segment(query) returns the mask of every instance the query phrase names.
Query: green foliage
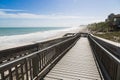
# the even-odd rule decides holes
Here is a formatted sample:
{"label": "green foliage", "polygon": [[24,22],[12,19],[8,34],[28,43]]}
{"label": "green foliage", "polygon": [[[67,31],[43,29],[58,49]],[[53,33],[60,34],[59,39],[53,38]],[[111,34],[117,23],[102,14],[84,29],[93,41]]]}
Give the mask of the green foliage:
{"label": "green foliage", "polygon": [[120,42],[120,32],[106,32],[108,33],[100,34],[93,34],[99,37],[107,39],[112,41],[119,42]]}
{"label": "green foliage", "polygon": [[89,23],[88,28],[91,32],[95,32],[93,34],[99,37],[107,39],[112,41],[119,42],[120,42],[120,31],[115,31],[115,30],[111,32],[110,29],[109,24],[108,23],[110,22],[98,22],[100,23],[96,23],[90,24]]}
{"label": "green foliage", "polygon": [[92,31],[101,32],[108,32],[109,31],[109,27],[107,22],[98,22],[100,23],[96,23],[90,24],[88,25],[88,29]]}
{"label": "green foliage", "polygon": [[[113,22],[113,17],[109,16],[109,20],[107,20],[104,22],[95,23],[91,24],[88,25],[88,29],[95,35],[100,37],[103,38],[113,41],[118,42],[120,42],[120,30],[117,29],[117,31],[115,26],[111,26]],[[113,15],[112,13],[111,15]]]}

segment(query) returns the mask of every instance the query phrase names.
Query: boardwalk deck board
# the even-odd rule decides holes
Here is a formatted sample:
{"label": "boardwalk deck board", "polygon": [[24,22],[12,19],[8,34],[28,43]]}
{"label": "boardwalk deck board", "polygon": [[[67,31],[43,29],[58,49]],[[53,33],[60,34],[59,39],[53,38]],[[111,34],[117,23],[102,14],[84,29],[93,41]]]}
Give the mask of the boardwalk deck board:
{"label": "boardwalk deck board", "polygon": [[56,65],[46,76],[44,79],[45,80],[101,80],[100,76],[95,63],[92,53],[89,43],[87,38],[81,37],[73,48],[69,51],[68,52]]}

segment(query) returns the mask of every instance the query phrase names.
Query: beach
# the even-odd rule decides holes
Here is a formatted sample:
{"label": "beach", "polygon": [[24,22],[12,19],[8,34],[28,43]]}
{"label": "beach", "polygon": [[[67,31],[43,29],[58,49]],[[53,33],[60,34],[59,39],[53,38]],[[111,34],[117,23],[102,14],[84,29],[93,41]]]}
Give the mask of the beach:
{"label": "beach", "polygon": [[2,50],[12,48],[26,45],[38,43],[54,39],[59,38],[66,34],[67,33],[77,33],[85,29],[85,27],[81,27],[83,26],[79,27],[74,27],[66,29],[60,30],[54,30],[41,32],[29,33],[30,34],[18,35],[6,36],[0,37],[0,42],[1,46],[0,44],[0,50]]}

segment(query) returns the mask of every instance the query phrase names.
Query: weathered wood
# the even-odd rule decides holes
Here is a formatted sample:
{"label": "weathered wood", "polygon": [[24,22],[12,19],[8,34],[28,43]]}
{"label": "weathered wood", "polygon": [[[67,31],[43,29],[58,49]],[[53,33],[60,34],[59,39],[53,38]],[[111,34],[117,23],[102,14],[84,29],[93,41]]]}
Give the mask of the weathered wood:
{"label": "weathered wood", "polygon": [[74,47],[69,51],[68,52],[56,65],[46,76],[44,79],[47,80],[101,80],[99,73],[97,69],[97,67],[94,60],[90,46],[88,41],[87,38],[80,38]]}
{"label": "weathered wood", "polygon": [[[105,80],[120,80],[120,76],[119,78],[120,74],[120,67],[119,69],[120,65],[120,60],[113,52],[116,50],[112,49],[110,50],[105,47],[106,46],[104,45],[107,44],[109,44],[105,42],[100,40],[96,38],[95,38],[91,35],[89,35],[89,40],[94,53],[94,55],[95,55],[99,65],[100,69]],[[115,47],[111,45],[109,45],[112,47]],[[104,43],[106,44],[104,44],[100,44],[103,43],[104,42]],[[100,43],[100,41],[102,42]],[[109,47],[108,45],[107,47]]]}
{"label": "weathered wood", "polygon": [[25,55],[30,54],[39,50],[50,46],[62,41],[67,39],[71,37],[62,37],[64,38],[60,38],[52,40],[41,42],[33,44],[22,46],[20,46],[8,49],[2,50],[0,50],[0,64],[4,63],[5,62],[10,61],[12,59],[13,60],[17,58]]}
{"label": "weathered wood", "polygon": [[[37,43],[37,47],[36,47],[31,50],[31,49],[26,51],[28,52],[23,55],[21,52],[22,55],[21,57],[21,55],[17,55],[19,51],[23,51],[24,52],[24,49],[22,48],[23,50],[21,50],[21,48],[16,51],[15,55],[17,56],[14,57],[16,58],[11,57],[11,55],[6,56],[0,65],[0,80],[6,80],[11,77],[14,79],[12,80],[37,80],[43,78],[45,75],[52,67],[48,67],[46,66],[50,65],[52,66],[55,65],[55,63],[57,63],[60,58],[56,59],[58,57],[62,54],[60,53],[66,52],[66,48],[67,50],[69,49],[73,46],[80,36],[79,34],[77,35],[76,33],[76,35],[66,38],[62,38],[57,40],[57,42],[55,39],[55,43],[53,42],[43,44],[41,43],[38,45]],[[9,54],[9,50],[6,50],[5,53]],[[11,54],[13,50],[13,53],[15,49],[9,49],[12,50],[11,52]],[[54,65],[52,65],[51,64],[53,61],[56,62],[52,64]],[[59,50],[59,51],[56,50],[60,49]],[[43,72],[42,73],[42,74],[39,73]],[[46,67],[48,68],[47,70]],[[42,45],[42,49],[41,47]],[[2,52],[1,50],[0,52]],[[10,70],[11,68],[11,72]],[[11,75],[12,73],[12,77]]]}

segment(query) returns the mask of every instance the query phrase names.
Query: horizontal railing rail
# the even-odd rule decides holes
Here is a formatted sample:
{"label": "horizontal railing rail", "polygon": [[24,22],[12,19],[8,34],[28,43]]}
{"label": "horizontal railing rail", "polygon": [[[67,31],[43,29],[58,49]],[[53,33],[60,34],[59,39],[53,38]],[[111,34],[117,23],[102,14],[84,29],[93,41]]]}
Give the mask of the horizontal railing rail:
{"label": "horizontal railing rail", "polygon": [[106,49],[114,55],[120,59],[120,46],[111,44],[112,43],[107,42],[97,38],[98,37],[92,36],[94,39],[95,40],[100,44]]}
{"label": "horizontal railing rail", "polygon": [[13,60],[22,56],[24,56],[30,54],[34,52],[42,49],[46,47],[48,47],[59,42],[67,39],[71,37],[64,37],[56,39],[43,42],[41,42],[33,44],[22,46],[8,49],[2,50],[0,50],[0,64],[5,62]]}
{"label": "horizontal railing rail", "polygon": [[98,63],[101,70],[103,76],[105,80],[120,80],[120,59],[117,57],[112,53],[103,47],[103,45],[98,43],[96,40],[97,39],[92,36],[93,35],[88,35],[90,36],[88,37],[90,42],[90,44],[92,48],[93,51]]}
{"label": "horizontal railing rail", "polygon": [[70,37],[65,39],[66,40],[61,41],[49,46],[43,48],[30,54],[25,55],[15,59],[5,62],[0,64],[0,80],[39,80],[43,78],[49,71],[59,60],[76,42],[79,39],[80,35],[78,34],[75,35]]}

